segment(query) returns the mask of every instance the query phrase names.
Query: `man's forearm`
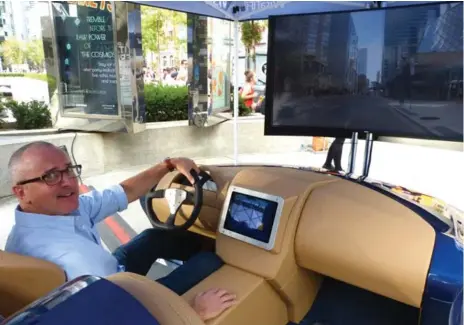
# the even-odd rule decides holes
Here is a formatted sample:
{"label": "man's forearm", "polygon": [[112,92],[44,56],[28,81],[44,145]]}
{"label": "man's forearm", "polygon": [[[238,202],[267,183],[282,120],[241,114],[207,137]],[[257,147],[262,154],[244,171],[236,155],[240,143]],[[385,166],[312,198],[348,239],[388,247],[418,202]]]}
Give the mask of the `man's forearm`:
{"label": "man's forearm", "polygon": [[129,203],[134,201],[138,199],[152,189],[161,179],[164,176],[169,172],[169,167],[168,169],[167,163],[163,162],[152,167],[122,182],[121,185],[124,189],[128,199]]}

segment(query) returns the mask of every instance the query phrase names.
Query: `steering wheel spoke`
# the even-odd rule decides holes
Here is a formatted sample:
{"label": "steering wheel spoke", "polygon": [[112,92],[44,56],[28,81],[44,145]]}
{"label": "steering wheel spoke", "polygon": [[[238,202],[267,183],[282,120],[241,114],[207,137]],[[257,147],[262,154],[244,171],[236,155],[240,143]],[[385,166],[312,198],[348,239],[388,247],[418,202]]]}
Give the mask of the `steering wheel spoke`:
{"label": "steering wheel spoke", "polygon": [[170,226],[172,226],[170,227],[175,226],[175,221],[177,214],[178,213],[171,214],[173,213],[171,213],[166,221],[166,225]]}
{"label": "steering wheel spoke", "polygon": [[190,192],[185,192],[187,193],[186,197],[184,201],[184,203],[191,204],[195,204],[195,194]]}
{"label": "steering wheel spoke", "polygon": [[157,190],[149,192],[146,196],[146,199],[160,199],[165,197],[165,190],[163,189],[159,190]]}

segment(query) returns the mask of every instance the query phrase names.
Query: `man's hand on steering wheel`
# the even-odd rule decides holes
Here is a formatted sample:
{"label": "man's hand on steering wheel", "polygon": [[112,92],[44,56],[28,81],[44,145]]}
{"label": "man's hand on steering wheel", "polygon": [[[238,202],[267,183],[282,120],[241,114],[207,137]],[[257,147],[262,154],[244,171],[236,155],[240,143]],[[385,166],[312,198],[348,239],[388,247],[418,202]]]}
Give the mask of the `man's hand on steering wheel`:
{"label": "man's hand on steering wheel", "polygon": [[187,178],[192,185],[196,184],[195,183],[194,177],[192,176],[191,171],[192,169],[196,171],[198,175],[199,173],[200,175],[200,170],[198,166],[195,163],[195,162],[190,159],[180,157],[182,158],[172,158],[170,159],[171,163],[176,170]]}
{"label": "man's hand on steering wheel", "polygon": [[[210,178],[209,174],[201,170],[192,160],[185,158],[176,158],[172,159],[168,159],[164,162],[169,170],[175,169],[187,178],[194,188],[194,193],[181,188],[172,188],[158,189],[154,188],[145,195],[145,211],[150,221],[154,227],[169,230],[185,230],[194,224],[199,214],[203,201],[203,186]],[[160,220],[154,211],[152,203],[153,199],[165,199],[168,205],[170,216],[164,221]],[[193,204],[193,208],[191,214],[186,218],[186,222],[181,225],[176,225],[175,221],[179,210],[183,203]]]}

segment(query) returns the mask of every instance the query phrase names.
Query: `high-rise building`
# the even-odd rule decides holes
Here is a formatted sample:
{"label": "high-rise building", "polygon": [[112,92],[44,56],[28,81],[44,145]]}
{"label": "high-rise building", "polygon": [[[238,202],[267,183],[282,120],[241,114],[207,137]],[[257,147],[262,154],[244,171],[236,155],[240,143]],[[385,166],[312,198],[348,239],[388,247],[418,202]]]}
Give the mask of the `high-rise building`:
{"label": "high-rise building", "polygon": [[408,87],[409,96],[417,100],[445,100],[449,98],[449,89],[453,82],[458,82],[463,79],[462,61],[463,45],[462,30],[463,16],[462,12],[463,8],[462,3],[436,4],[390,10],[386,11],[384,53],[382,71],[382,84],[386,87],[387,93],[393,96],[399,96],[403,84],[408,82]]}
{"label": "high-rise building", "polygon": [[46,2],[40,1],[20,1],[6,0],[4,1],[0,1],[0,11],[2,27],[0,29],[0,39],[2,36],[6,39],[13,37],[19,40],[28,41],[41,38],[41,16],[44,16],[48,14],[48,7]]}
{"label": "high-rise building", "polygon": [[439,17],[440,13],[440,5],[428,5],[415,7],[388,9],[385,13],[384,46],[382,68],[382,83],[385,84],[393,79],[397,75],[401,62],[403,58],[412,58],[417,52],[425,33],[428,22]]}
{"label": "high-rise building", "polygon": [[328,71],[332,76],[332,81],[334,86],[340,89],[344,89],[348,91],[354,91],[357,86],[357,71],[358,49],[358,37],[353,20],[350,14],[335,14],[330,18],[332,19],[331,24],[329,46],[330,47],[328,61]]}
{"label": "high-rise building", "polygon": [[360,48],[358,52],[357,71],[358,75],[367,75],[367,60],[368,52],[367,48]]}
{"label": "high-rise building", "polygon": [[425,30],[423,39],[421,41],[418,52],[462,52],[463,40],[462,26],[463,24],[463,3],[446,3],[440,5],[439,17],[429,17]]}
{"label": "high-rise building", "polygon": [[296,73],[302,73],[306,81],[310,83],[315,81],[316,76],[323,72],[328,63],[330,30],[331,28],[331,15],[311,15],[309,16],[294,17],[296,16],[283,17],[278,20],[278,33],[277,37],[283,40],[287,43],[285,50],[292,59],[289,58]]}
{"label": "high-rise building", "polygon": [[48,10],[47,6],[45,2],[31,1],[20,1],[22,2],[25,19],[24,30],[24,41],[30,41],[36,39],[41,39],[41,16],[48,15]]}
{"label": "high-rise building", "polygon": [[4,41],[4,40],[13,35],[15,30],[14,31],[13,17],[12,13],[13,13],[11,1],[0,1],[0,42]]}
{"label": "high-rise building", "polygon": [[323,64],[327,64],[328,58],[327,54],[328,48],[330,31],[331,15],[314,15],[306,17],[309,21],[309,22],[305,37],[306,49],[305,53],[317,57],[319,61]]}

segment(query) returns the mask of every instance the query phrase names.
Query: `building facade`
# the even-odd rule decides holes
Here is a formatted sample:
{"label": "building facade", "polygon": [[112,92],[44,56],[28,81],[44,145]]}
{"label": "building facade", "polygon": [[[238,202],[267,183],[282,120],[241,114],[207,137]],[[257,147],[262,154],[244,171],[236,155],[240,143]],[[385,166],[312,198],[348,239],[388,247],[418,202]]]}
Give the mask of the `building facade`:
{"label": "building facade", "polygon": [[357,71],[358,75],[367,75],[367,62],[368,52],[367,48],[360,48],[358,52]]}
{"label": "building facade", "polygon": [[328,68],[332,78],[333,85],[337,88],[346,92],[355,92],[357,87],[357,82],[358,42],[358,38],[355,26],[352,18],[350,14],[334,14],[332,16],[329,46],[329,54],[328,59],[329,63]]}
{"label": "building facade", "polygon": [[462,12],[463,8],[462,3],[451,3],[387,10],[385,19],[384,50],[382,72],[382,84],[386,88],[388,97],[398,97],[407,89],[407,97],[413,100],[432,100],[441,101],[450,99],[450,87],[455,84],[462,83],[463,75],[462,66],[463,44],[462,31],[463,17]]}
{"label": "building facade", "polygon": [[439,17],[440,9],[440,5],[431,5],[427,6],[406,8],[386,9],[385,16],[384,43],[382,69],[382,83],[386,84],[397,76],[403,58],[408,58],[412,57],[417,53],[423,37],[428,22]]}
{"label": "building facade", "polygon": [[15,31],[14,27],[13,18],[12,2],[10,1],[0,1],[0,42],[1,42],[14,35]]}

